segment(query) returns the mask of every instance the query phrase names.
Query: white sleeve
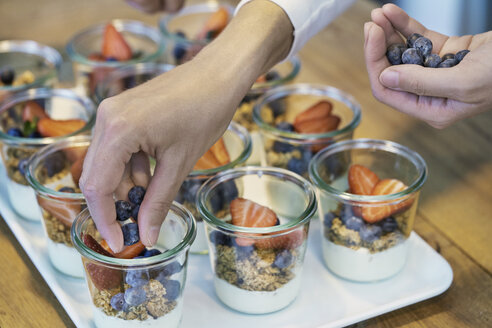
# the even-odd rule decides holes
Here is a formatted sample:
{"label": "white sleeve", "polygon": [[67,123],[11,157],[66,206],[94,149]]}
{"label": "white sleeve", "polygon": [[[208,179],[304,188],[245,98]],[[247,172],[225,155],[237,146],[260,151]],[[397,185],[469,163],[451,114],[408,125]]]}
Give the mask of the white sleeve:
{"label": "white sleeve", "polygon": [[[297,53],[311,37],[316,34],[355,2],[355,0],[268,0],[273,2],[283,9],[288,16],[294,28],[294,39],[292,47],[287,58]],[[236,8],[235,13],[237,13],[241,7],[252,0],[242,0]]]}

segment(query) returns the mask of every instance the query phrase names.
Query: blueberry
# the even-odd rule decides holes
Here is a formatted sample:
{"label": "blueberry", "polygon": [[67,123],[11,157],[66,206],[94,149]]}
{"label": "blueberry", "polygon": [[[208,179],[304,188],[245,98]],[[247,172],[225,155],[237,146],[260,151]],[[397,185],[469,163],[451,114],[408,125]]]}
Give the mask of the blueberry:
{"label": "blueberry", "polygon": [[2,68],[0,72],[0,79],[3,84],[7,85],[11,85],[13,82],[15,78],[15,72],[12,67],[7,66],[7,67]]}
{"label": "blueberry", "polygon": [[139,287],[143,286],[147,284],[149,280],[149,276],[147,271],[141,270],[132,270],[126,272],[125,281],[127,284],[133,287]]}
{"label": "blueberry", "polygon": [[23,137],[23,134],[21,130],[17,128],[10,128],[9,130],[8,128],[7,135],[14,137]]}
{"label": "blueberry", "polygon": [[268,105],[271,109],[275,118],[285,113],[286,107],[285,102],[283,98],[279,98],[270,102]]}
{"label": "blueberry", "polygon": [[300,175],[301,175],[307,172],[308,167],[308,163],[307,163],[301,159],[293,158],[292,158],[288,161],[287,165],[287,169]]}
{"label": "blueberry", "polygon": [[238,197],[238,191],[236,185],[234,181],[230,180],[223,183],[218,186],[216,194],[210,199],[213,212],[219,212],[224,206],[228,204],[233,200]]}
{"label": "blueberry", "polygon": [[184,31],[180,30],[176,30],[178,31],[175,31],[175,35],[181,38],[186,39],[186,33],[185,35]]}
{"label": "blueberry", "polygon": [[431,40],[425,37],[420,37],[414,42],[414,46],[421,54],[424,58],[430,55],[432,51],[433,45]]}
{"label": "blueberry", "polygon": [[72,193],[75,193],[75,191],[72,187],[64,186],[60,188],[59,187],[58,192]]}
{"label": "blueberry", "polygon": [[194,204],[197,192],[201,185],[201,182],[197,180],[191,179],[189,179],[184,181],[182,186],[181,187],[182,191],[183,189],[183,194],[184,200],[190,203]]}
{"label": "blueberry", "polygon": [[159,280],[163,286],[166,290],[166,294],[164,296],[167,300],[171,301],[175,300],[179,297],[180,293],[180,282],[176,280],[165,280],[161,281]]}
{"label": "blueberry", "polygon": [[405,45],[400,43],[401,44],[394,44],[390,45],[387,49],[386,55],[388,59],[389,62],[393,65],[397,65],[402,64],[401,57],[403,52],[407,49]]}
{"label": "blueberry", "polygon": [[273,151],[274,151],[278,153],[286,153],[291,152],[294,148],[294,146],[288,143],[283,142],[279,141],[275,141],[273,145]]}
{"label": "blueberry", "polygon": [[145,188],[141,186],[135,186],[131,188],[128,193],[128,197],[130,201],[131,202],[136,205],[140,205],[142,202],[144,198],[145,194]]}
{"label": "blueberry", "polygon": [[454,66],[458,63],[457,62],[455,58],[448,58],[450,59],[443,60],[438,66],[438,68],[449,68]]}
{"label": "blueberry", "polygon": [[179,61],[184,57],[187,51],[186,46],[182,44],[176,44],[176,45],[173,50],[173,55],[176,60]]}
{"label": "blueberry", "polygon": [[122,221],[129,219],[132,215],[133,206],[127,201],[119,200],[115,202],[116,213],[117,215],[117,220]]}
{"label": "blueberry", "polygon": [[275,225],[277,226],[280,225],[280,220],[277,218]]}
{"label": "blueberry", "polygon": [[241,260],[246,259],[250,257],[254,250],[254,246],[241,246],[237,245],[235,246],[236,256],[237,260]]}
{"label": "blueberry", "polygon": [[398,228],[398,224],[394,218],[392,217],[388,217],[381,221],[380,224],[381,227],[383,232],[385,232],[389,233],[394,231]]}
{"label": "blueberry", "polygon": [[270,70],[270,71],[266,73],[265,78],[267,81],[271,81],[275,80],[280,79],[280,74],[275,70]]}
{"label": "blueberry", "polygon": [[280,251],[282,252],[277,253],[275,259],[273,263],[273,266],[278,268],[280,269],[284,269],[288,267],[292,264],[294,259],[291,253],[287,250]]}
{"label": "blueberry", "polygon": [[417,33],[412,33],[407,39],[407,47],[409,48],[413,48],[415,42],[418,38],[423,37],[422,35]]}
{"label": "blueberry", "polygon": [[422,56],[417,49],[413,48],[407,48],[409,49],[405,50],[402,56],[402,63],[405,64],[410,64],[423,65],[423,60]]}
{"label": "blueberry", "polygon": [[113,296],[110,301],[110,304],[112,308],[118,311],[122,311],[124,306],[126,302],[125,301],[124,294],[122,293],[118,293]]}
{"label": "blueberry", "polygon": [[164,277],[170,276],[181,271],[183,267],[182,267],[180,263],[176,261],[175,261],[168,264],[161,268],[159,276],[160,275],[166,276]]}
{"label": "blueberry", "polygon": [[376,240],[381,236],[382,232],[382,230],[380,226],[367,224],[362,227],[361,228],[359,232],[360,236],[362,240],[370,243],[375,241]]}
{"label": "blueberry", "polygon": [[211,30],[207,32],[205,38],[208,40],[213,40],[217,35],[217,31],[213,30]]}
{"label": "blueberry", "polygon": [[230,246],[232,245],[232,241],[230,236],[222,232],[215,230],[211,232],[209,236],[212,243],[217,246],[218,245]]}
{"label": "blueberry", "polygon": [[140,287],[134,287],[127,289],[124,294],[124,298],[126,302],[127,303],[132,306],[137,306],[145,302],[146,298],[146,292]]}
{"label": "blueberry", "polygon": [[40,133],[36,131],[33,132],[28,135],[28,138],[40,138],[42,137]]}
{"label": "blueberry", "polygon": [[106,57],[106,62],[117,62],[118,60],[117,58],[113,57],[108,57],[107,59]]}
{"label": "blueberry", "polygon": [[144,257],[150,257],[155,256],[161,254],[161,252],[159,250],[155,249],[149,249],[151,250],[145,249],[142,253],[141,255]]}
{"label": "blueberry", "polygon": [[449,53],[446,54],[442,56],[442,61],[449,59],[455,59],[455,54]]}
{"label": "blueberry", "polygon": [[136,223],[130,223],[123,225],[121,228],[123,233],[124,241],[124,245],[129,246],[134,244],[138,242],[139,240],[139,235],[138,224]]}
{"label": "blueberry", "polygon": [[345,226],[349,229],[353,230],[358,231],[364,226],[364,221],[360,218],[353,216],[352,216],[345,221]]}
{"label": "blueberry", "polygon": [[224,205],[222,197],[222,195],[218,194],[216,194],[216,195],[210,198],[210,205],[212,209],[213,212],[216,213],[220,211],[223,207]]}
{"label": "blueberry", "polygon": [[336,217],[335,213],[331,212],[329,212],[324,215],[323,225],[324,224],[327,229],[331,228],[333,219]]}
{"label": "blueberry", "polygon": [[131,217],[132,215],[132,218],[136,221],[138,221],[138,217],[140,206],[141,205],[137,205],[133,207]]}
{"label": "blueberry", "polygon": [[276,129],[287,132],[292,132],[294,131],[294,127],[291,123],[287,122],[279,122],[275,127]]}
{"label": "blueberry", "polygon": [[353,207],[347,204],[343,204],[340,211],[340,219],[344,222],[350,218],[354,216]]}
{"label": "blueberry", "polygon": [[20,160],[18,164],[18,168],[19,172],[23,175],[26,173],[29,160],[29,158],[24,158]]}
{"label": "blueberry", "polygon": [[436,68],[437,68],[440,63],[441,63],[441,59],[439,55],[435,54],[431,54],[425,58],[424,65],[425,67]]}
{"label": "blueberry", "polygon": [[466,50],[462,50],[456,53],[455,58],[458,62],[458,63],[462,61],[463,59],[470,51],[465,49]]}
{"label": "blueberry", "polygon": [[63,152],[56,152],[46,158],[44,162],[44,166],[46,170],[48,177],[52,177],[56,174],[60,172],[65,168],[66,158]]}

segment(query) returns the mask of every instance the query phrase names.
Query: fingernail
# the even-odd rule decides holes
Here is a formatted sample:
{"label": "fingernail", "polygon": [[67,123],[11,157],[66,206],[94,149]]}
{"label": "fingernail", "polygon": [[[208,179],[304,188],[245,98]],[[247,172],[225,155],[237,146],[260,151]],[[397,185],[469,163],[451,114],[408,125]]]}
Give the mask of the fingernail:
{"label": "fingernail", "polygon": [[160,227],[158,226],[153,226],[155,227],[151,227],[147,234],[147,242],[146,246],[148,247],[152,247],[157,241],[160,231]]}
{"label": "fingernail", "polygon": [[399,73],[395,71],[391,70],[384,70],[380,76],[380,82],[385,86],[389,88],[398,88],[399,86]]}
{"label": "fingernail", "polygon": [[111,250],[115,253],[117,253],[121,251],[121,250],[123,250],[118,247],[117,246],[114,242],[115,241],[107,240],[106,240]]}

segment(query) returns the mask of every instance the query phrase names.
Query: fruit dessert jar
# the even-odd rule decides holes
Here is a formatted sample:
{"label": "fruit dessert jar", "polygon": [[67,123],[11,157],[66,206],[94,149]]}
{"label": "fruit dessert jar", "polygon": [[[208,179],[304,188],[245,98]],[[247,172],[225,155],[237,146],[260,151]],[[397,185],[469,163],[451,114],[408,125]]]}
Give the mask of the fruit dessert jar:
{"label": "fruit dessert jar", "polygon": [[[90,134],[94,124],[96,107],[89,98],[78,95],[71,90],[59,89],[32,89],[17,93],[0,103],[0,137],[1,153],[8,177],[6,184],[10,202],[13,208],[20,216],[33,221],[41,221],[41,215],[34,190],[29,186],[25,176],[28,160],[32,155],[42,147],[74,135],[85,134]],[[8,134],[13,126],[26,126],[29,121],[23,121],[27,111],[27,103],[31,108],[38,105],[46,118],[38,120],[37,116],[33,121],[37,121],[38,128],[42,121],[49,124],[44,124],[43,133],[50,136],[42,137],[37,131],[29,137],[15,136]],[[72,126],[72,122],[77,122],[76,127]]]}
{"label": "fruit dessert jar", "polygon": [[[192,212],[197,221],[197,237],[191,248],[190,252],[198,254],[206,254],[208,251],[207,238],[203,221],[196,207],[196,200],[197,192],[201,185],[208,179],[219,173],[244,164],[248,158],[251,152],[251,139],[249,134],[246,129],[233,122],[232,121],[228,128],[222,137],[224,141],[226,149],[230,156],[231,160],[228,164],[205,170],[195,170],[190,173],[185,180],[179,190],[175,201],[181,203]],[[223,197],[222,202],[230,202],[236,195],[225,192],[221,196]]]}
{"label": "fruit dessert jar", "polygon": [[[420,155],[404,146],[390,141],[366,139],[357,139],[340,142],[324,149],[315,156],[309,166],[309,172],[311,180],[317,188],[318,196],[318,211],[322,226],[322,252],[326,266],[336,275],[353,281],[370,282],[388,278],[398,273],[406,263],[409,237],[413,228],[420,190],[426,179],[427,173],[426,164]],[[372,191],[365,194],[356,194],[355,189],[366,184],[373,184]],[[395,184],[399,187],[392,189]]]}
{"label": "fruit dessert jar", "polygon": [[[307,84],[294,84],[276,88],[267,92],[255,103],[253,115],[254,121],[258,125],[263,140],[264,150],[262,154],[262,165],[286,168],[307,178],[309,162],[318,151],[325,147],[341,140],[352,139],[355,128],[359,125],[361,118],[360,106],[353,97],[336,88],[328,86]],[[329,107],[331,117],[336,119],[338,123],[334,130],[320,133],[299,133],[295,131],[293,125],[300,114],[322,102]],[[321,124],[323,120],[315,118],[307,124]]]}
{"label": "fruit dessert jar", "polygon": [[[316,214],[316,198],[312,185],[300,176],[287,170],[277,168],[245,167],[226,171],[208,180],[198,192],[197,206],[206,224],[211,265],[213,270],[215,291],[219,299],[227,306],[241,312],[253,314],[270,313],[284,308],[293,302],[299,293],[310,219]],[[275,226],[259,227],[240,226],[232,224],[229,203],[222,203],[223,190],[235,190],[236,197],[267,207],[275,213],[278,219]],[[255,213],[259,218],[258,211],[249,211]]]}
{"label": "fruit dessert jar", "polygon": [[56,50],[48,46],[29,40],[5,40],[0,42],[0,70],[1,74],[0,85],[0,101],[12,93],[36,87],[49,87],[54,85],[57,81],[57,74],[62,62],[62,57]]}
{"label": "fruit dessert jar", "polygon": [[43,148],[33,155],[29,162],[26,174],[26,179],[34,190],[43,218],[43,224],[47,237],[47,247],[49,259],[54,267],[61,272],[74,277],[83,278],[84,272],[80,256],[73,246],[70,235],[70,229],[75,218],[86,205],[85,199],[79,188],[78,183],[82,169],[83,160],[91,141],[91,136],[75,136],[54,143]]}
{"label": "fruit dessert jar", "polygon": [[73,64],[74,75],[77,86],[83,88],[87,95],[93,95],[96,84],[102,80],[107,74],[117,68],[131,64],[147,62],[155,62],[159,60],[164,50],[164,45],[158,30],[139,21],[129,20],[117,19],[109,22],[124,39],[131,50],[131,58],[127,60],[116,60],[113,58],[102,59],[97,56],[100,52],[103,45],[105,29],[108,24],[101,24],[92,26],[76,34],[68,43],[66,47],[67,52]]}
{"label": "fruit dessert jar", "polygon": [[95,251],[84,243],[84,236],[88,235],[98,242],[102,241],[88,210],[83,210],[72,225],[71,234],[73,244],[82,257],[82,261],[85,269],[86,279],[91,297],[94,323],[97,328],[124,327],[178,327],[181,320],[183,305],[183,293],[186,277],[188,253],[190,246],[196,236],[196,226],[192,214],[182,206],[174,202],[162,224],[157,243],[154,247],[163,253],[149,257],[143,257],[139,256],[133,259],[124,259],[103,255]]}
{"label": "fruit dessert jar", "polygon": [[119,68],[108,74],[101,82],[96,85],[96,89],[94,97],[95,102],[98,104],[106,98],[117,95],[126,90],[130,89],[171,70],[175,66],[167,64],[147,63],[140,63]]}

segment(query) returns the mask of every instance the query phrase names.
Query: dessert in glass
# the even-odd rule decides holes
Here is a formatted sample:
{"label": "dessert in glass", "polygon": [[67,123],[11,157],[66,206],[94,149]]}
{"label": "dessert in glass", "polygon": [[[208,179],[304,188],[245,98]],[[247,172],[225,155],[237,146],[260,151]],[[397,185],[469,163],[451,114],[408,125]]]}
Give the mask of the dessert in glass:
{"label": "dessert in glass", "polygon": [[313,159],[309,167],[310,180],[316,185],[318,194],[318,211],[322,226],[322,249],[324,261],[329,270],[340,277],[355,281],[370,282],[385,279],[395,275],[403,268],[406,262],[409,243],[408,239],[412,231],[416,214],[419,194],[427,176],[426,164],[420,155],[404,146],[390,141],[366,139],[355,139],[337,143],[320,151]]}
{"label": "dessert in glass", "polygon": [[285,168],[308,178],[308,165],[313,156],[321,149],[336,142],[352,138],[354,131],[361,119],[361,113],[360,106],[353,97],[336,88],[328,86],[308,84],[294,84],[276,88],[267,92],[255,103],[253,115],[254,121],[258,125],[263,139],[264,151],[262,155],[262,165]]}
{"label": "dessert in glass", "polygon": [[139,239],[136,220],[130,216],[122,218],[118,215],[118,220],[123,223],[122,228],[125,246],[120,253],[114,253],[100,236],[88,210],[83,210],[75,220],[71,230],[72,243],[81,255],[91,299],[94,323],[97,328],[118,327],[178,327],[181,320],[183,305],[183,294],[186,278],[188,251],[196,235],[196,226],[192,214],[180,204],[173,203],[161,227],[157,243],[152,249],[146,249]]}
{"label": "dessert in glass", "polygon": [[62,62],[62,57],[56,50],[50,47],[31,40],[4,40],[0,42],[0,101],[8,96],[12,93],[32,88],[45,86],[50,87],[57,82],[57,74]]}
{"label": "dessert in glass", "polygon": [[[182,204],[191,211],[197,221],[197,237],[190,250],[193,253],[204,254],[208,253],[207,240],[204,224],[201,217],[196,208],[196,200],[197,192],[201,185],[208,179],[221,172],[244,164],[251,153],[251,139],[246,129],[232,122],[224,134],[197,162],[193,170],[187,177],[181,186],[175,200]],[[223,193],[223,202],[229,202],[234,195]]]}
{"label": "dessert in glass", "polygon": [[164,50],[164,44],[162,41],[158,30],[139,21],[116,19],[106,23],[92,26],[76,34],[69,42],[66,47],[68,55],[73,63],[74,75],[77,86],[83,88],[87,95],[93,95],[97,83],[104,79],[107,74],[115,69],[126,65],[147,62],[154,62],[159,60]]}
{"label": "dessert in glass", "polygon": [[83,278],[84,272],[79,254],[73,247],[70,235],[70,230],[75,217],[87,206],[78,184],[82,171],[83,160],[91,141],[91,136],[74,136],[56,142],[43,148],[33,155],[29,162],[26,174],[26,179],[34,190],[43,218],[43,226],[47,236],[47,247],[49,259],[54,267],[61,272],[74,277]]}
{"label": "dessert in glass", "polygon": [[[214,274],[215,291],[219,299],[227,306],[241,312],[253,314],[270,313],[284,308],[293,302],[299,293],[310,219],[316,214],[316,199],[314,190],[311,184],[300,176],[287,170],[278,168],[245,167],[225,171],[207,181],[198,192],[197,206],[206,225],[209,247],[210,260]],[[236,197],[229,201],[224,201],[224,193],[232,194]]]}
{"label": "dessert in glass", "polygon": [[34,190],[28,185],[25,175],[29,158],[42,147],[74,135],[85,134],[90,134],[95,118],[95,106],[90,99],[78,95],[71,90],[59,89],[49,89],[41,88],[18,92],[0,103],[0,137],[1,153],[8,177],[6,184],[10,202],[14,210],[22,217],[34,221],[40,221],[41,217]]}

